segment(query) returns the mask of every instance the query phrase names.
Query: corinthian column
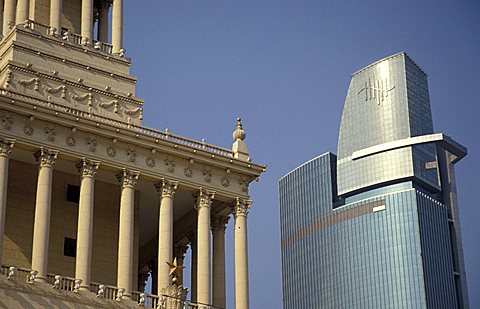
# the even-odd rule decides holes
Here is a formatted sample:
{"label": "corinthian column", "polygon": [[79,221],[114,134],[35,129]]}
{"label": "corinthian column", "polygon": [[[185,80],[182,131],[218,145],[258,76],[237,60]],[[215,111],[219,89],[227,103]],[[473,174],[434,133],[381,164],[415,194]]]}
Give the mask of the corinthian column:
{"label": "corinthian column", "polygon": [[110,4],[106,1],[104,1],[100,3],[100,7],[98,21],[98,39],[99,41],[107,43],[108,41],[108,27],[109,29],[108,18],[109,6]]}
{"label": "corinthian column", "polygon": [[173,197],[178,184],[178,182],[162,179],[161,183],[155,184],[156,189],[161,195],[161,199],[159,213],[159,234],[158,257],[158,276],[157,295],[161,295],[161,291],[166,287],[171,285],[170,271],[170,267],[167,263],[172,262],[173,250]]}
{"label": "corinthian column", "polygon": [[226,224],[228,223],[229,217],[225,216],[215,215],[212,218],[213,246],[213,306],[220,308],[226,308],[226,297],[225,274],[225,234]]}
{"label": "corinthian column", "polygon": [[197,246],[196,229],[188,234],[188,238],[190,242],[191,256],[191,271],[190,269],[191,277],[191,287],[190,285],[191,293],[190,298],[192,302],[196,302],[197,300],[197,265],[198,267],[197,255],[198,251],[197,250]]}
{"label": "corinthian column", "polygon": [[24,21],[28,19],[29,19],[29,0],[17,0],[16,22],[17,24],[26,22]]}
{"label": "corinthian column", "polygon": [[61,24],[62,18],[62,0],[50,0],[50,25],[51,27],[56,29],[58,35],[61,35],[61,28],[62,22]]}
{"label": "corinthian column", "polygon": [[117,174],[117,178],[121,183],[120,217],[119,228],[118,263],[117,282],[117,287],[125,289],[124,298],[131,298],[133,270],[133,253],[134,231],[134,193],[136,183],[140,174],[139,172],[123,169],[123,171]]}
{"label": "corinthian column", "polygon": [[5,220],[7,201],[8,170],[9,162],[9,157],[8,157],[15,142],[15,140],[5,139],[0,139],[0,266],[2,262],[3,246],[3,241],[5,225]]}
{"label": "corinthian column", "polygon": [[94,177],[99,166],[99,162],[90,160],[83,158],[76,166],[81,174],[81,180],[79,204],[78,215],[77,240],[75,278],[82,280],[81,290],[90,290],[91,274],[92,239],[93,231],[94,189]]}
{"label": "corinthian column", "polygon": [[212,278],[211,273],[211,235],[210,231],[211,221],[210,217],[211,207],[215,193],[200,189],[200,190],[195,197],[196,201],[195,202],[196,208],[198,212],[197,227],[197,302],[201,305],[211,305],[211,282]]}
{"label": "corinthian column", "polygon": [[112,46],[114,54],[119,54],[121,49],[123,48],[123,0],[113,0],[112,17]]}
{"label": "corinthian column", "polygon": [[248,258],[247,223],[247,217],[248,211],[251,205],[251,200],[243,200],[238,197],[233,210],[235,221],[234,234],[235,256],[235,297],[236,309],[249,309],[249,294],[248,271]]}
{"label": "corinthian column", "polygon": [[5,36],[10,32],[10,28],[11,26],[12,28],[15,23],[15,22],[16,0],[5,0],[4,5],[3,31],[3,35]]}
{"label": "corinthian column", "polygon": [[58,154],[58,151],[49,150],[42,147],[42,148],[33,154],[35,158],[39,163],[39,169],[37,186],[33,237],[32,260],[32,269],[38,271],[37,280],[46,282],[48,258],[49,230],[50,226],[51,204],[52,179],[53,171],[53,165]]}
{"label": "corinthian column", "polygon": [[82,0],[81,21],[81,35],[86,44],[90,44],[92,43],[93,35],[93,0]]}

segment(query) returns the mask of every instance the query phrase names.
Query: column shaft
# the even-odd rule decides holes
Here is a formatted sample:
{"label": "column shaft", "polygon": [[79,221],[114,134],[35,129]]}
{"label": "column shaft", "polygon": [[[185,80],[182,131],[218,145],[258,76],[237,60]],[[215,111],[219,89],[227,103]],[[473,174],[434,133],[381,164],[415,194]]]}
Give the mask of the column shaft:
{"label": "column shaft", "polygon": [[93,37],[93,0],[82,0],[81,31],[81,35],[84,40],[87,39],[86,43],[91,44]]}
{"label": "column shaft", "polygon": [[12,26],[15,24],[15,20],[16,16],[15,17],[16,7],[16,1],[14,0],[5,0],[4,4],[4,8],[3,29],[3,34],[4,36],[8,34],[10,30],[9,24],[10,22]]}
{"label": "column shaft", "polygon": [[49,232],[50,225],[51,203],[52,180],[54,159],[56,159],[58,152],[42,148],[34,154],[35,158],[40,161],[37,187],[35,213],[33,237],[32,256],[32,269],[38,271],[37,277],[39,281],[46,281],[48,258]]}
{"label": "column shaft", "polygon": [[124,298],[131,298],[133,271],[133,254],[134,232],[134,188],[140,172],[134,172],[124,169],[117,177],[122,183],[121,199],[120,204],[119,240],[118,251],[118,262],[117,287],[125,289]]}
{"label": "column shaft", "polygon": [[191,288],[191,293],[190,298],[192,302],[196,302],[197,300],[197,267],[198,263],[197,252],[198,254],[197,247],[196,232],[193,232],[193,236],[191,238],[191,285],[190,290]]}
{"label": "column shaft", "polygon": [[170,271],[170,267],[167,262],[171,263],[173,259],[173,198],[178,182],[172,182],[165,180],[163,180],[155,186],[161,195],[161,198],[159,214],[159,223],[158,268],[158,279],[157,294],[161,295],[164,288],[171,285]]}
{"label": "column shaft", "polygon": [[123,47],[123,0],[113,0],[112,17],[112,39],[113,53],[118,55]]}
{"label": "column shaft", "polygon": [[214,194],[201,189],[197,198],[197,208],[198,212],[197,227],[197,302],[201,305],[211,305],[211,252],[211,237],[210,228],[211,224],[210,211],[214,196]]}
{"label": "column shaft", "polygon": [[238,200],[234,211],[235,215],[234,241],[235,255],[235,299],[236,309],[249,309],[249,293],[248,270],[248,252],[247,229],[247,215],[251,202],[249,201],[242,201]]}
{"label": "column shaft", "polygon": [[62,0],[50,0],[50,26],[56,29],[58,35],[61,35],[62,19]]}
{"label": "column shaft", "polygon": [[91,276],[92,241],[93,237],[94,192],[94,177],[98,168],[99,163],[85,159],[77,164],[77,168],[81,171],[81,179],[80,194],[78,216],[77,239],[76,265],[75,272],[75,278],[82,280],[80,290],[90,290]]}
{"label": "column shaft", "polygon": [[29,19],[29,0],[17,0],[16,22],[16,24],[23,23],[25,22],[25,20]]}
{"label": "column shaft", "polygon": [[108,22],[109,4],[105,1],[101,3],[98,22],[98,40],[102,42],[108,42],[108,29],[109,25]]}
{"label": "column shaft", "polygon": [[213,242],[213,303],[214,307],[222,308],[226,307],[225,265],[225,225],[228,221],[228,217],[216,216],[212,219]]}
{"label": "column shaft", "polygon": [[0,142],[0,266],[2,263],[3,245],[3,241],[5,226],[5,219],[7,203],[7,197],[8,177],[9,155],[15,141],[12,140],[5,140],[1,139]]}
{"label": "column shaft", "polygon": [[3,25],[4,15],[3,17],[4,11],[4,1],[0,1],[0,25],[1,29],[0,33],[3,33]]}

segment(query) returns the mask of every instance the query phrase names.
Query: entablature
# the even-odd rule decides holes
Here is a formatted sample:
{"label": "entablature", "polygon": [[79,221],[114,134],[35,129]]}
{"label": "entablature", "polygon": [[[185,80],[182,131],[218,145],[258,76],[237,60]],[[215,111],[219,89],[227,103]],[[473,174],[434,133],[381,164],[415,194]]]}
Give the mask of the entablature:
{"label": "entablature", "polygon": [[70,113],[65,113],[64,107],[50,102],[39,104],[40,100],[6,90],[1,90],[2,109],[0,113],[0,132],[7,137],[17,139],[16,147],[33,149],[42,146],[58,150],[62,159],[74,161],[86,156],[91,159],[101,161],[103,169],[116,170],[124,168],[140,171],[142,179],[155,181],[162,178],[178,181],[183,189],[194,192],[200,188],[216,191],[219,200],[230,201],[237,197],[248,198],[248,185],[265,170],[263,166],[233,158],[233,153],[229,150],[190,140],[171,134],[133,125],[117,126],[113,123],[98,122],[99,117],[69,108]]}

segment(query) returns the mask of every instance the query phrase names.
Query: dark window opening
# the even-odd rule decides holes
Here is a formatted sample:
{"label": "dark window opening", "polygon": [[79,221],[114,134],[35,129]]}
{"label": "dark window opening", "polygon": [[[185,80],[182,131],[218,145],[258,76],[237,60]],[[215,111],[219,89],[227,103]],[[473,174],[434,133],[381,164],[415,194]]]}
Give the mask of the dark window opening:
{"label": "dark window opening", "polygon": [[76,257],[76,239],[65,237],[64,242],[64,256]]}
{"label": "dark window opening", "polygon": [[75,185],[68,184],[67,189],[67,195],[66,199],[68,202],[79,203],[80,187]]}

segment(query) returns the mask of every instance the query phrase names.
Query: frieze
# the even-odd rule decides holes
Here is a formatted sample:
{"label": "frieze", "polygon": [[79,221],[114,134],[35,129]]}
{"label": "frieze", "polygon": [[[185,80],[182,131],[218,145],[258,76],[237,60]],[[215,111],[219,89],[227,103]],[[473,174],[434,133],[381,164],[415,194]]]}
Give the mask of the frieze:
{"label": "frieze", "polygon": [[191,178],[193,176],[193,172],[191,168],[189,167],[185,167],[184,170],[184,175],[187,177]]}
{"label": "frieze", "polygon": [[0,114],[0,125],[1,125],[3,129],[9,130],[12,128],[14,121],[10,113],[6,111],[1,111]]}
{"label": "frieze", "polygon": [[56,133],[56,129],[54,124],[49,123],[45,128],[44,126],[44,132],[47,139],[47,140],[51,141],[55,141],[54,140]]}
{"label": "frieze", "polygon": [[32,126],[30,125],[25,125],[23,129],[24,134],[30,136],[34,133],[34,130]]}
{"label": "frieze", "polygon": [[[134,115],[134,119],[143,120],[143,113],[142,102],[131,98],[131,92],[124,97],[110,92],[96,89],[80,84],[73,83],[56,77],[56,75],[52,76],[44,74],[23,68],[21,69],[15,66],[15,69],[31,75],[38,75],[42,77],[61,82],[62,84],[54,87],[49,85],[38,77],[33,77],[29,79],[24,79],[14,76],[13,71],[8,71],[6,75],[4,84],[5,88],[9,88],[13,81],[25,87],[33,84],[37,95],[43,96],[47,102],[54,102],[52,95],[60,93],[60,98],[64,100],[61,104],[69,103],[69,99],[79,102],[87,101],[87,109],[89,113],[92,113],[95,107],[101,108],[107,110],[113,106],[113,113],[118,115],[127,122],[131,122]],[[103,96],[115,96],[115,99],[109,101],[101,98],[95,98],[94,93],[95,92]],[[78,93],[78,89],[85,89],[89,92],[82,93]],[[70,84],[74,86],[70,89],[64,84]],[[130,107],[126,104],[133,104],[138,107]],[[39,88],[43,89],[45,93],[39,92]],[[118,97],[122,98],[123,105]],[[119,115],[121,111],[124,115]],[[69,94],[67,99],[67,93]]]}
{"label": "frieze", "polygon": [[175,168],[174,156],[168,156],[167,157],[164,161],[165,166],[167,171],[171,173],[173,173]]}
{"label": "frieze", "polygon": [[[51,121],[46,121],[34,114],[21,115],[8,111],[15,124],[9,131],[7,135],[17,139],[17,143],[34,144],[38,146],[44,145],[48,148],[66,150],[65,155],[69,157],[78,155],[78,157],[89,156],[93,159],[103,161],[103,164],[120,168],[125,167],[147,173],[149,177],[170,177],[179,181],[185,180],[185,185],[190,188],[201,187],[205,184],[205,189],[216,191],[223,196],[247,196],[242,192],[247,192],[249,184],[253,176],[246,174],[240,174],[232,167],[226,168],[223,161],[219,166],[214,161],[204,162],[195,156],[181,157],[164,153],[162,149],[163,146],[152,144],[144,146],[140,144],[127,144],[119,132],[113,138],[111,131],[105,129],[106,136],[101,133],[105,130],[101,127],[95,126],[95,135],[89,132],[84,131],[80,122],[73,127],[53,122],[56,116],[52,115]],[[136,158],[134,162],[129,161],[129,156],[132,157],[134,152]],[[210,182],[205,181],[205,176],[212,177]],[[0,126],[0,131],[8,132]],[[130,147],[131,154],[125,151]],[[91,151],[94,147],[96,152]]]}
{"label": "frieze", "polygon": [[126,148],[126,153],[128,161],[133,163],[134,162],[135,162],[137,155],[136,151],[132,146],[128,146],[127,150]]}
{"label": "frieze", "polygon": [[211,167],[207,165],[204,164],[202,170],[202,174],[204,178],[204,181],[210,183],[212,178],[212,174]]}
{"label": "frieze", "polygon": [[23,79],[15,78],[16,82],[23,86],[28,86],[34,84],[34,90],[37,91],[39,90],[39,78],[35,77],[28,79]]}
{"label": "frieze", "polygon": [[250,177],[249,177],[245,175],[241,175],[238,181],[238,183],[241,187],[242,191],[247,192],[248,192],[248,188],[250,181]]}
{"label": "frieze", "polygon": [[106,152],[109,157],[115,157],[116,155],[116,150],[113,146],[109,146],[108,148],[107,146]]}
{"label": "frieze", "polygon": [[153,168],[155,165],[155,161],[152,157],[148,156],[150,157],[147,157],[145,161],[146,161],[146,165]]}
{"label": "frieze", "polygon": [[89,136],[87,139],[87,145],[90,152],[95,152],[98,144],[97,141],[97,139],[93,136]]}
{"label": "frieze", "polygon": [[67,136],[66,139],[66,141],[65,141],[67,145],[71,147],[75,146],[76,142],[75,138],[72,136]]}

